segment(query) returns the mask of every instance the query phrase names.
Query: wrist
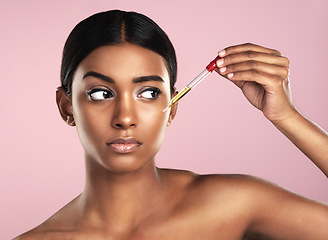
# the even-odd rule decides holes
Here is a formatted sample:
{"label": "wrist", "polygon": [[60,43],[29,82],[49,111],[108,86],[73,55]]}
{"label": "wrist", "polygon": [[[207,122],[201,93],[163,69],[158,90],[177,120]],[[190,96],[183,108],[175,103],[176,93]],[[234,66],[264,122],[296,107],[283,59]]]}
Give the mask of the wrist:
{"label": "wrist", "polygon": [[300,121],[303,117],[297,109],[293,107],[292,107],[282,115],[284,116],[282,117],[277,118],[270,120],[272,119],[269,119],[275,127],[277,127],[280,131],[285,132],[287,131]]}

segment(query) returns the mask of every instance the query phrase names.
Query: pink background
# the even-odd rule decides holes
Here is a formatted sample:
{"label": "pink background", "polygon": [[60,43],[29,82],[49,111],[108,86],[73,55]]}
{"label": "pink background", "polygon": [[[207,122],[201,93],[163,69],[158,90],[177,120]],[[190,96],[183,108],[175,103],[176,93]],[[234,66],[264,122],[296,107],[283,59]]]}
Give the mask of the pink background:
{"label": "pink background", "polygon": [[[222,48],[245,42],[251,42],[277,49],[291,60],[291,81],[294,101],[300,112],[328,130],[327,92],[328,86],[327,76],[328,32],[327,1],[310,0],[296,1],[277,0],[273,1],[253,0],[228,1],[210,0],[194,1],[112,0],[69,0],[44,1],[40,0],[21,1],[15,0],[8,1],[0,0],[1,52],[0,66],[1,70],[1,133],[0,137],[1,159],[0,187],[2,191],[0,201],[0,239],[9,239],[39,224],[82,191],[84,182],[84,165],[82,150],[75,129],[67,126],[60,118],[55,103],[55,90],[59,83],[59,74],[62,48],[67,35],[79,21],[96,12],[116,8],[141,12],[152,18],[167,32],[176,48],[179,66],[177,87],[181,90]],[[157,158],[158,166],[162,167],[187,169],[199,173],[239,173],[255,175],[274,182],[302,195],[328,203],[327,179],[312,163],[263,117],[262,113],[253,108],[234,85],[216,74],[212,74],[180,103],[177,118],[169,128],[165,142]]]}

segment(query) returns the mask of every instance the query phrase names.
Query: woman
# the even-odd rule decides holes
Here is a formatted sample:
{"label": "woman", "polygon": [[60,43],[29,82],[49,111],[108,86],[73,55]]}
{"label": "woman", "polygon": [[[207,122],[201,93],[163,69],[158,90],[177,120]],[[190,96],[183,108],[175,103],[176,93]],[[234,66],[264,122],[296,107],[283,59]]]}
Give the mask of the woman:
{"label": "woman", "polygon": [[[176,79],[176,56],[172,45],[165,33],[151,20],[140,14],[115,10],[93,15],[77,25],[68,38],[64,48],[61,73],[62,86],[57,90],[57,103],[61,115],[68,125],[76,127],[85,152],[86,175],[85,189],[82,193],[42,224],[15,239],[260,239],[328,239],[328,205],[309,200],[254,177],[237,175],[198,175],[191,172],[156,168],[154,159],[163,141],[166,129],[175,117],[176,105],[166,112],[162,111],[176,92],[174,86]],[[257,108],[328,176],[328,137],[327,133],[303,117],[295,108],[291,100],[288,78],[290,62],[277,51],[252,44],[244,44],[227,48],[219,52],[221,59],[217,61],[217,72],[239,86],[248,100]]]}

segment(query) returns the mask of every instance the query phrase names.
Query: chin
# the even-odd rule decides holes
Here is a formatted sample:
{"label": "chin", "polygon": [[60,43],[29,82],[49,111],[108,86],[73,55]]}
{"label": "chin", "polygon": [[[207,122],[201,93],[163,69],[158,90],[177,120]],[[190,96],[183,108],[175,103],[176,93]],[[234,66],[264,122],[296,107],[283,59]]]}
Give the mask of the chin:
{"label": "chin", "polygon": [[139,171],[148,167],[152,167],[156,164],[154,164],[154,160],[145,161],[141,161],[140,158],[137,158],[133,156],[127,156],[127,154],[122,155],[124,156],[117,156],[117,157],[101,161],[100,162],[99,166],[108,171],[108,173],[117,174],[121,174],[134,173]]}

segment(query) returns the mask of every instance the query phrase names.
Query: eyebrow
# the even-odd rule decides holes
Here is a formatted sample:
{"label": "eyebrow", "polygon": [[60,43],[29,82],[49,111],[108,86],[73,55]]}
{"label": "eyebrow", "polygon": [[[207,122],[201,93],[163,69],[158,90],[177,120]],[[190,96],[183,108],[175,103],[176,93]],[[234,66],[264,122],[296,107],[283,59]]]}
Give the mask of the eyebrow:
{"label": "eyebrow", "polygon": [[113,79],[107,76],[97,72],[91,71],[89,71],[83,76],[82,80],[83,79],[89,76],[92,76],[100,79],[113,84],[115,83]]}
{"label": "eyebrow", "polygon": [[134,78],[132,82],[135,83],[145,82],[150,81],[165,82],[164,81],[160,76],[156,75],[151,75],[147,76],[143,76],[135,78]]}
{"label": "eyebrow", "polygon": [[[132,80],[133,83],[138,83],[151,81],[162,82],[164,83],[164,79],[157,75],[150,75],[148,76],[143,76],[137,77]],[[87,78],[85,77],[91,76],[95,77],[110,83],[115,84],[115,81],[110,77],[97,72],[92,71],[88,71],[83,77],[82,79]]]}

